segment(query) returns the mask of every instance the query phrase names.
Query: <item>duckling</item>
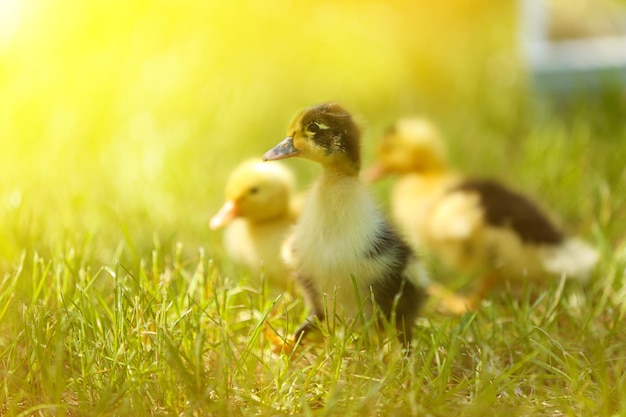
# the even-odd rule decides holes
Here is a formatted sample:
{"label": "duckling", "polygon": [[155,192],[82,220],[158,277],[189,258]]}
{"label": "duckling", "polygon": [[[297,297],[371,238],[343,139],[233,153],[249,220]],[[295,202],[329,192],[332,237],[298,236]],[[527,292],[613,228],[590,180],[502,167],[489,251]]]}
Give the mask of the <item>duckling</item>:
{"label": "duckling", "polygon": [[210,219],[210,227],[214,230],[227,226],[223,237],[226,251],[233,260],[248,267],[256,277],[263,273],[271,287],[284,290],[292,290],[290,274],[280,255],[281,246],[289,230],[297,218],[297,202],[294,198],[294,179],[292,173],[282,164],[265,164],[258,159],[246,161],[239,165],[229,177],[225,191],[226,200],[221,209]]}
{"label": "duckling", "polygon": [[402,119],[385,135],[378,149],[377,162],[365,175],[370,182],[388,174],[395,174],[398,178],[392,189],[391,202],[393,217],[414,248],[421,247],[434,254],[452,269],[481,277],[477,291],[466,299],[449,299],[446,308],[453,312],[460,313],[473,308],[494,288],[508,281],[513,284],[529,280],[540,280],[548,272],[586,280],[598,259],[597,251],[581,240],[568,236],[530,199],[493,180],[471,179],[463,177],[451,169],[440,134],[432,124],[422,119]]}
{"label": "duckling", "polygon": [[461,176],[449,167],[447,152],[439,132],[433,124],[424,119],[404,119],[397,122],[393,128],[387,133],[378,148],[377,161],[364,172],[365,182],[374,182],[388,175],[395,174],[397,178],[391,192],[391,205],[392,215],[404,236],[414,248],[421,248],[424,233],[420,232],[431,209],[432,201],[437,200],[451,186],[460,182]]}
{"label": "duckling", "polygon": [[328,313],[354,319],[361,314],[371,317],[377,310],[390,320],[394,311],[398,336],[406,344],[410,343],[414,321],[426,295],[420,286],[420,270],[416,257],[408,244],[403,241],[382,213],[359,178],[361,164],[360,149],[360,131],[350,114],[336,103],[325,103],[305,109],[294,117],[287,130],[287,138],[266,153],[262,159],[269,161],[293,157],[299,157],[319,163],[322,167],[322,173],[309,191],[300,216],[289,242],[289,259],[312,313],[295,334],[296,341],[313,329],[317,320],[323,320]]}

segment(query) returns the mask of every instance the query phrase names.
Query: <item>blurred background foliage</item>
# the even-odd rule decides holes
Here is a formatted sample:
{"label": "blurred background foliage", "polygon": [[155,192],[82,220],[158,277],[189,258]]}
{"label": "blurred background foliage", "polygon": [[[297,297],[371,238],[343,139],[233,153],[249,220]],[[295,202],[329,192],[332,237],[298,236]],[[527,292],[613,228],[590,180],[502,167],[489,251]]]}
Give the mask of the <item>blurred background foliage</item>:
{"label": "blurred background foliage", "polygon": [[[450,140],[453,158],[462,170],[496,176],[542,198],[577,229],[589,232],[604,208],[604,222],[624,221],[624,191],[615,198],[613,185],[624,180],[622,160],[626,160],[622,112],[624,99],[620,92],[597,98],[588,105],[570,105],[565,112],[534,101],[528,88],[518,37],[518,3],[511,0],[446,0],[437,2],[404,0],[315,1],[150,1],[0,0],[0,173],[0,269],[15,263],[25,249],[47,254],[66,254],[71,246],[78,256],[110,264],[121,258],[148,258],[153,247],[180,241],[191,251],[208,246],[210,257],[219,251],[219,234],[209,232],[206,222],[222,202],[223,185],[231,169],[244,158],[259,156],[282,138],[291,115],[301,107],[328,100],[341,102],[360,118],[365,128],[364,160],[371,161],[377,136],[398,116],[421,114],[435,119]],[[291,163],[304,187],[316,172],[310,164]],[[382,201],[386,184],[377,186]]]}

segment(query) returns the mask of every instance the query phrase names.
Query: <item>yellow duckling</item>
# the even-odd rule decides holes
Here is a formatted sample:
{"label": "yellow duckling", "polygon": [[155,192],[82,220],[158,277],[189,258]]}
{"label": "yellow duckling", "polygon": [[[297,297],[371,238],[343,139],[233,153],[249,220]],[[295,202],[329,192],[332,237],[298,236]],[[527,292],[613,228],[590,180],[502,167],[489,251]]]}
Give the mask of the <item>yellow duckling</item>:
{"label": "yellow duckling", "polygon": [[597,252],[581,240],[569,237],[528,198],[494,181],[463,178],[450,169],[443,143],[437,130],[433,125],[423,119],[405,119],[399,121],[384,138],[378,150],[377,162],[365,175],[371,181],[388,174],[395,174],[397,178],[392,190],[391,203],[394,218],[411,243],[434,254],[450,267],[459,271],[478,275],[482,278],[475,294],[467,299],[449,300],[447,308],[455,312],[462,312],[469,308],[475,308],[482,298],[494,287],[508,281],[512,283],[528,280],[539,280],[548,273],[586,279],[598,260]]}
{"label": "yellow duckling", "polygon": [[380,312],[389,319],[394,309],[399,337],[406,343],[411,340],[411,330],[419,308],[424,299],[424,294],[418,283],[420,270],[415,256],[410,248],[398,235],[383,215],[359,178],[360,161],[360,131],[349,113],[337,104],[327,103],[308,108],[297,114],[288,127],[287,138],[264,155],[264,160],[275,160],[293,157],[301,157],[321,164],[323,169],[321,175],[311,188],[303,205],[301,214],[289,242],[290,250],[289,258],[311,311],[309,318],[296,332],[296,340],[313,327],[316,319],[322,320],[328,313],[355,319],[362,312],[371,317],[374,313],[373,298]]}
{"label": "yellow duckling", "polygon": [[212,230],[227,226],[224,235],[224,243],[226,251],[233,260],[248,267],[257,276],[263,274],[271,286],[282,289],[292,289],[292,284],[288,269],[280,256],[281,246],[288,231],[297,218],[297,208],[292,197],[294,189],[294,180],[290,171],[281,164],[265,164],[259,160],[250,160],[241,164],[230,176],[225,189],[225,203],[216,215],[209,221]]}

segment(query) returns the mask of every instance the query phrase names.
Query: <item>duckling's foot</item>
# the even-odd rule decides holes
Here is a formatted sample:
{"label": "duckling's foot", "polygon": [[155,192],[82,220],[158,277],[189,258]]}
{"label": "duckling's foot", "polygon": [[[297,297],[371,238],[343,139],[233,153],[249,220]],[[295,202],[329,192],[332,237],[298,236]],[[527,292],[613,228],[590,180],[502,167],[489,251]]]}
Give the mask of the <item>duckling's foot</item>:
{"label": "duckling's foot", "polygon": [[469,311],[474,310],[476,304],[475,300],[456,294],[443,286],[443,285],[436,283],[431,283],[428,287],[427,291],[430,296],[437,301],[437,310],[443,313],[458,315],[461,315]]}
{"label": "duckling's foot", "polygon": [[284,354],[291,355],[295,347],[295,340],[294,340],[280,336],[274,329],[267,325],[266,325],[264,329],[264,333],[266,337],[270,342],[272,352],[276,354]]}

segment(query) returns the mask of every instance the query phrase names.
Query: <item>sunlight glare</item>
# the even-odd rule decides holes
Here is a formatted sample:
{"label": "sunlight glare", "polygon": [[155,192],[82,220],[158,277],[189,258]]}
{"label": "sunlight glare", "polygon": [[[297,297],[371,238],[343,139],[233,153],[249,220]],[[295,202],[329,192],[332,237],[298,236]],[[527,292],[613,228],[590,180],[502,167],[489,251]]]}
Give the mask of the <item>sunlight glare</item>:
{"label": "sunlight glare", "polygon": [[20,14],[19,5],[19,0],[0,0],[0,48],[3,48],[9,44],[13,38],[18,27]]}

